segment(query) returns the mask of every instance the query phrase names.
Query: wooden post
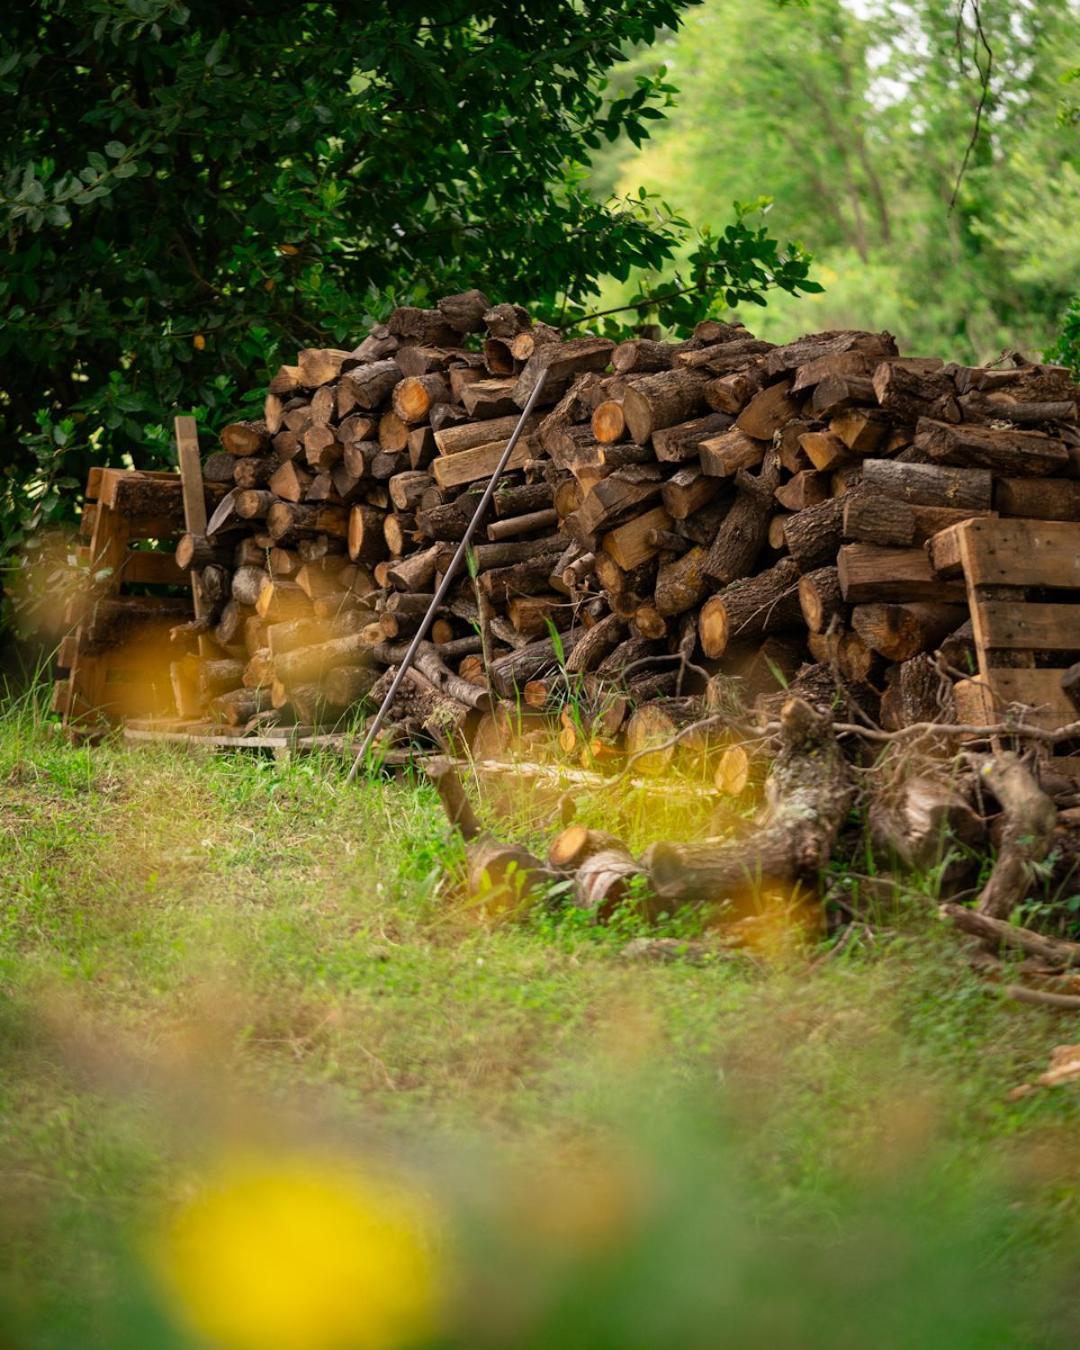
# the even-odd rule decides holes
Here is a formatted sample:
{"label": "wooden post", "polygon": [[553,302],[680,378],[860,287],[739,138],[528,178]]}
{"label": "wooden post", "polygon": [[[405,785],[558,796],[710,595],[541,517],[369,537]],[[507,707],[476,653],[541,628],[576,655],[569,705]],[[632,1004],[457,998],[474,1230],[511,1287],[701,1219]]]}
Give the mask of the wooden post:
{"label": "wooden post", "polygon": [[[174,429],[181,480],[185,527],[188,533],[197,537],[205,537],[207,530],[207,516],[196,421],[193,416],[184,415],[175,417]],[[201,619],[208,611],[208,604],[203,591],[200,574],[192,568],[190,575],[195,619]],[[212,644],[207,636],[201,634],[198,640],[200,657],[212,656]]]}

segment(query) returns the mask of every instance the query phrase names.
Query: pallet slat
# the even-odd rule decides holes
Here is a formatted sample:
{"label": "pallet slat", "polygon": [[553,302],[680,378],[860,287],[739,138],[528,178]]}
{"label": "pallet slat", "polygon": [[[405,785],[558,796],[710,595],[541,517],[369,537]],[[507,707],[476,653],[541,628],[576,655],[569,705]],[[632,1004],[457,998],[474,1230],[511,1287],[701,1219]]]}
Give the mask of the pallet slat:
{"label": "pallet slat", "polygon": [[1080,526],[1073,523],[1003,518],[999,519],[973,519],[955,527],[960,533],[964,572],[969,586],[994,585],[1064,589],[1080,589]]}
{"label": "pallet slat", "polygon": [[1067,651],[1080,650],[1080,605],[994,600],[980,600],[972,609],[972,620],[976,642],[989,649],[1026,649],[1046,651]]}
{"label": "pallet slat", "polygon": [[171,552],[131,547],[134,542],[174,538],[182,531],[180,478],[176,473],[94,469],[88,476],[78,559],[86,568],[88,587],[69,607],[69,622],[76,626],[60,646],[57,665],[69,674],[54,687],[53,704],[70,736],[95,736],[127,715],[151,715],[173,706],[168,664],[178,653],[170,648],[164,628],[192,617],[189,598],[124,594],[128,585],[188,586],[188,579],[179,569]]}
{"label": "pallet slat", "polygon": [[1062,653],[1061,660],[1080,652],[1080,596],[1075,604],[1027,599],[1027,589],[1042,588],[1063,591],[1080,589],[1080,524],[1026,519],[971,519],[936,534],[929,544],[930,561],[939,575],[964,575],[979,669],[978,677],[954,685],[954,705],[960,721],[983,724],[998,721],[1010,704],[1028,707],[1027,720],[1051,731],[1077,720],[1076,708],[1060,684],[1065,668],[1036,667],[1036,652]]}

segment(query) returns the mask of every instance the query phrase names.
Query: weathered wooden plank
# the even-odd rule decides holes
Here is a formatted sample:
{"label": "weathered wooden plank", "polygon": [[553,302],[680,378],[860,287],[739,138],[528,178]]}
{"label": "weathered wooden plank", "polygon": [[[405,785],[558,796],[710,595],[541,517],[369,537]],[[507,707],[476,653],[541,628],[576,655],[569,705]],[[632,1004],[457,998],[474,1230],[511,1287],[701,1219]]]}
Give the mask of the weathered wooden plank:
{"label": "weathered wooden plank", "polygon": [[[1009,705],[1022,705],[1025,709],[1022,720],[1027,724],[1053,731],[1078,719],[1076,711],[1060,687],[1061,670],[1003,670],[994,670],[989,678],[981,676],[956,682],[953,686],[954,708],[959,724],[990,725],[998,723],[1009,713]],[[1055,758],[1054,764],[1064,762]]]}
{"label": "weathered wooden plank", "polygon": [[1023,649],[1058,651],[1080,651],[1080,605],[1024,602],[1016,603],[1003,600],[979,600],[972,607],[972,622],[977,643],[986,648]]}
{"label": "weathered wooden plank", "polygon": [[970,586],[997,585],[1047,587],[1062,589],[1080,589],[1080,524],[1003,518],[999,519],[974,519],[954,528],[958,529],[964,573]]}
{"label": "weathered wooden plank", "polygon": [[[198,440],[197,423],[192,416],[177,416],[173,422],[180,472],[185,530],[190,534],[202,539],[207,533],[207,516],[205,492]],[[201,574],[193,569],[188,578],[191,590],[194,616],[197,620],[208,613],[210,606],[204,591]],[[210,638],[200,634],[198,646],[200,656],[209,656],[211,652]]]}
{"label": "weathered wooden plank", "polygon": [[194,416],[177,416],[174,421],[175,436],[177,448],[185,526],[187,532],[201,536],[206,532],[207,516],[198,441],[197,426]]}
{"label": "weathered wooden plank", "polygon": [[129,583],[186,586],[191,577],[179,568],[172,553],[164,551],[142,550],[128,548],[118,570],[117,580],[121,583]]}

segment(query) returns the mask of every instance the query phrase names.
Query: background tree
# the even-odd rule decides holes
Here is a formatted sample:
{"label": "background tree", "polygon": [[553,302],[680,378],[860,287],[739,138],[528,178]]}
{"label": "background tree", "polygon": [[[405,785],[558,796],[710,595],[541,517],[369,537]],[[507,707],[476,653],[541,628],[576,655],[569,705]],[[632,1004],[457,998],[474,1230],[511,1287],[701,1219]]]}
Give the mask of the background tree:
{"label": "background tree", "polygon": [[993,359],[1007,345],[1044,350],[1059,330],[1069,297],[1080,288],[1080,156],[1075,130],[1058,119],[1062,75],[1080,63],[1080,6],[1073,0],[982,0],[980,21],[993,54],[986,107],[955,202],[951,203],[982,88],[975,56],[984,57],[970,4],[954,0],[813,0],[803,8],[754,10],[737,0],[707,0],[678,33],[663,37],[658,48],[681,92],[678,111],[641,151],[624,141],[602,167],[604,183],[641,182],[678,200],[690,215],[707,223],[729,199],[772,195],[770,226],[812,248],[826,292],[796,307],[779,295],[756,325],[770,338],[814,326],[888,327],[907,348],[964,359]]}
{"label": "background tree", "polygon": [[216,426],[264,381],[267,370],[301,346],[344,343],[392,305],[478,284],[495,297],[520,297],[548,318],[572,320],[587,308],[602,276],[661,267],[682,248],[691,271],[669,290],[693,288],[661,309],[665,322],[689,323],[718,295],[731,304],[774,286],[806,290],[807,260],[741,220],[690,247],[687,222],[642,192],[604,203],[583,180],[592,154],[607,141],[641,144],[673,98],[662,72],[640,70],[616,91],[605,90],[605,77],[631,47],[646,47],[698,0],[486,0],[370,0],[340,5],[268,0],[257,6],[174,0],[47,0],[17,5],[0,32],[0,215],[3,221],[3,266],[0,270],[0,419],[6,447],[0,503],[10,550],[36,525],[72,507],[87,463],[168,457],[167,418],[173,407],[194,407]]}

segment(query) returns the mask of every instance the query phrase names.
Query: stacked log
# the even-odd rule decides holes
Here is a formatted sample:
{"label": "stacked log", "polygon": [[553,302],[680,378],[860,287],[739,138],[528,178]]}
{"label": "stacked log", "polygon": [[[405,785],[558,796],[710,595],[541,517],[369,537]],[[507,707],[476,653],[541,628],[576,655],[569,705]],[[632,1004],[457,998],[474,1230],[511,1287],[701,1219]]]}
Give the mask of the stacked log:
{"label": "stacked log", "polygon": [[181,539],[176,562],[201,574],[211,605],[198,689],[206,715],[256,726],[273,720],[320,725],[369,712],[422,619],[542,370],[544,390],[475,538],[469,564],[448,595],[393,719],[393,736],[426,744],[492,737],[508,721],[496,704],[516,706],[515,739],[554,727],[563,753],[590,765],[626,744],[638,748],[663,739],[707,705],[710,677],[739,673],[745,695],[773,713],[786,685],[821,710],[852,704],[889,726],[950,715],[950,683],[970,642],[964,584],[934,574],[925,544],[944,527],[977,514],[1080,520],[1079,392],[1064,369],[1021,361],[988,370],[900,356],[890,334],[832,330],[776,347],[735,324],[706,321],[681,343],[563,336],[520,309],[469,291],[428,308],[399,308],[352,350],[307,349],[271,378],[262,419],[226,426],[204,476],[229,488],[203,538]]}

